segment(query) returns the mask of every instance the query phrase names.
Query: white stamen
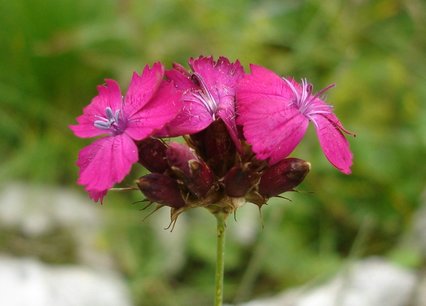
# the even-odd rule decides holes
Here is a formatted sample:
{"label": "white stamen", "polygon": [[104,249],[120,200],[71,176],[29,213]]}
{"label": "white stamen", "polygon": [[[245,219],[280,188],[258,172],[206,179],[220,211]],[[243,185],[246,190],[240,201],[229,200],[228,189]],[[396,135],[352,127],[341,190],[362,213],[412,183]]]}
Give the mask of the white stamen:
{"label": "white stamen", "polygon": [[296,96],[296,100],[299,101],[300,99],[298,93],[298,92],[294,86],[290,81],[283,77],[283,79],[287,84],[295,95]]}
{"label": "white stamen", "polygon": [[104,121],[100,120],[96,120],[95,122],[94,120],[94,126],[97,128],[105,130],[110,129],[110,127],[111,127],[109,122]]}
{"label": "white stamen", "polygon": [[96,115],[94,116],[100,120],[94,120],[94,126],[97,128],[104,130],[110,130],[113,126],[117,131],[118,127],[118,123],[120,118],[120,109],[116,110],[114,115],[114,113],[110,107],[106,107],[105,110],[106,117],[98,116],[100,115]]}
{"label": "white stamen", "polygon": [[106,113],[107,119],[110,121],[114,117],[112,109],[110,107],[106,107],[105,111]]}
{"label": "white stamen", "polygon": [[301,90],[300,94],[293,84],[285,78],[282,78],[290,88],[293,93],[295,97],[293,103],[298,108],[300,112],[312,121],[312,116],[319,114],[328,114],[332,113],[332,106],[325,104],[314,104],[314,101],[319,98],[328,90],[335,86],[335,84],[332,84],[326,87],[315,94],[312,94],[313,86],[305,78],[301,80]]}
{"label": "white stamen", "polygon": [[199,101],[191,100],[191,101],[202,104],[202,105],[206,107],[210,114],[214,117],[215,114],[218,106],[217,103],[207,87],[207,85],[204,81],[202,77],[197,73],[194,73],[193,76],[199,84],[201,89],[201,92],[194,93],[193,96]]}

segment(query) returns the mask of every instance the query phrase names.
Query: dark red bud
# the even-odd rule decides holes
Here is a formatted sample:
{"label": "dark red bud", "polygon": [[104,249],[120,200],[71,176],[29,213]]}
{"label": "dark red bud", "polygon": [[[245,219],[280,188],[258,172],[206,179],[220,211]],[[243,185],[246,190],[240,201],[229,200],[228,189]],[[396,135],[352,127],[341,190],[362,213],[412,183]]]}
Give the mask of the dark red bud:
{"label": "dark red bud", "polygon": [[147,139],[137,142],[139,158],[139,163],[143,165],[147,169],[152,172],[161,173],[165,172],[169,167],[166,158],[166,153],[167,147],[163,142],[158,139],[154,138],[147,138]]}
{"label": "dark red bud", "polygon": [[207,128],[195,134],[191,135],[191,139],[198,153],[206,162],[215,174],[219,177],[223,177],[227,172],[235,163],[236,148],[223,121],[219,119],[210,124]]}
{"label": "dark red bud", "polygon": [[139,188],[146,197],[150,201],[176,208],[184,207],[185,203],[180,192],[179,187],[176,181],[172,178],[166,175],[158,173],[152,173],[139,178],[137,184]]}
{"label": "dark red bud", "polygon": [[231,197],[241,197],[245,196],[247,192],[251,189],[252,183],[252,176],[247,170],[243,170],[240,166],[235,166],[230,169],[224,178],[225,193]]}
{"label": "dark red bud", "polygon": [[166,153],[169,164],[174,172],[189,190],[197,197],[204,197],[213,185],[214,177],[210,169],[205,162],[204,162],[196,155],[194,150],[185,145],[178,143],[170,143]]}
{"label": "dark red bud", "polygon": [[272,166],[264,170],[259,183],[259,194],[267,198],[271,197],[276,196],[284,192],[293,190],[293,188],[299,185],[303,180],[310,170],[311,166],[309,162],[296,158],[287,158]]}
{"label": "dark red bud", "polygon": [[187,146],[183,144],[173,142],[169,144],[166,152],[166,156],[168,164],[172,167],[175,167],[181,170],[186,176],[190,176],[189,175],[190,170],[188,162],[191,160],[198,160],[198,158],[193,150]]}

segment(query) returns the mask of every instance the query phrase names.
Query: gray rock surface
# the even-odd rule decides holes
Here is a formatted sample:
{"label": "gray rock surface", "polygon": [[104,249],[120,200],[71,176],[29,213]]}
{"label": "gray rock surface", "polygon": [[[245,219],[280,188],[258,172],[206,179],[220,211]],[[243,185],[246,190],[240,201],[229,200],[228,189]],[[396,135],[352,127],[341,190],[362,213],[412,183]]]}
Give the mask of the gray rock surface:
{"label": "gray rock surface", "polygon": [[416,282],[416,273],[396,266],[382,259],[376,258],[371,258],[359,262],[353,265],[346,270],[339,273],[336,277],[325,284],[317,288],[300,288],[289,291],[275,297],[262,300],[254,301],[244,304],[244,306],[385,306],[409,306],[411,301]]}
{"label": "gray rock surface", "polygon": [[415,293],[413,297],[412,302],[409,306],[425,306],[426,304],[426,271],[424,271],[420,273],[420,279],[415,289]]}
{"label": "gray rock surface", "polygon": [[405,238],[402,242],[402,248],[406,250],[411,250],[411,252],[418,255],[423,265],[422,269],[418,272],[419,280],[416,286],[411,306],[426,306],[426,269],[425,265],[426,261],[426,189],[422,195],[419,209],[414,216],[411,231],[409,231]]}
{"label": "gray rock surface", "polygon": [[411,229],[403,239],[402,243],[405,248],[410,248],[414,251],[416,251],[424,258],[426,258],[426,189],[420,200],[420,204],[419,208],[416,212],[413,217],[412,225]]}
{"label": "gray rock surface", "polygon": [[81,266],[49,266],[31,258],[22,259],[0,256],[0,305],[5,306],[118,306],[130,306],[131,304],[128,291],[120,277],[111,272],[106,272]]}
{"label": "gray rock surface", "polygon": [[[86,197],[69,189],[20,183],[12,183],[0,188],[0,232],[3,236],[0,254],[0,306],[128,306],[132,305],[129,292],[123,279],[114,270],[114,262],[111,256],[98,245],[104,223],[100,209]],[[41,261],[42,255],[55,253],[59,262],[73,262],[73,264],[52,265]],[[10,257],[18,253],[21,257]],[[53,241],[48,237],[57,237]]]}
{"label": "gray rock surface", "polygon": [[100,214],[99,207],[93,203],[86,197],[69,189],[39,185],[32,185],[21,183],[12,183],[4,186],[0,190],[0,224],[1,228],[9,228],[17,230],[29,239],[38,237],[61,228],[67,231],[72,235],[76,248],[78,258],[78,262],[91,266],[104,267],[108,267],[112,265],[111,259],[106,253],[101,251],[97,245],[97,241],[102,227],[102,215]]}

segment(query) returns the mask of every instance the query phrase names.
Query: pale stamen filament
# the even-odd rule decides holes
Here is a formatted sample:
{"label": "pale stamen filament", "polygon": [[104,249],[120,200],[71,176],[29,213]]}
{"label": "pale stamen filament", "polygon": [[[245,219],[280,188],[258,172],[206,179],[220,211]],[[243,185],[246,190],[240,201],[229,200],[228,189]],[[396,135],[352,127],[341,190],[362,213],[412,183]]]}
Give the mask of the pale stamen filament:
{"label": "pale stamen filament", "polygon": [[207,86],[203,79],[198,73],[194,73],[193,76],[198,82],[200,86],[201,90],[201,93],[194,93],[194,96],[200,100],[201,102],[208,110],[213,117],[217,109],[217,103],[214,98],[211,94],[207,87]]}
{"label": "pale stamen filament", "polygon": [[336,86],[335,83],[333,83],[331,84],[326,87],[322,89],[317,93],[311,97],[311,98],[308,102],[308,103],[316,99],[321,97],[324,93],[332,88],[334,88]]}
{"label": "pale stamen filament", "polygon": [[311,120],[313,115],[320,114],[328,114],[332,112],[331,109],[333,108],[329,105],[315,104],[313,103],[316,99],[321,97],[324,93],[335,86],[335,84],[331,84],[324,88],[314,95],[313,93],[312,95],[313,87],[305,78],[301,80],[301,91],[300,93],[290,81],[285,78],[283,78],[295,96],[295,98],[293,102],[296,107],[299,108],[299,111],[306,116]]}
{"label": "pale stamen filament", "polygon": [[296,101],[299,101],[300,99],[299,94],[298,96],[298,92],[294,86],[290,81],[283,77],[283,79],[287,84],[289,86],[293,93],[296,97]]}

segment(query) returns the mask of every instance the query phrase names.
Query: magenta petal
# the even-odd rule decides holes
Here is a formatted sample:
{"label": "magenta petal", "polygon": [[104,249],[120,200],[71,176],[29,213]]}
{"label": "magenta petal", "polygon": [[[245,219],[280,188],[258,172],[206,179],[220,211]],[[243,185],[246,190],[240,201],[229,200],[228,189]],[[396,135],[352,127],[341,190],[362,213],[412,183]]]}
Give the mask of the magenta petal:
{"label": "magenta petal", "polygon": [[137,162],[138,158],[138,151],[136,146],[132,139],[125,134],[107,137],[97,140],[80,151],[77,164],[80,168],[78,183],[82,185],[86,186],[86,190],[102,192],[106,191],[116,183],[120,182],[129,172],[133,164]]}
{"label": "magenta petal", "polygon": [[224,122],[235,144],[240,151],[241,145],[238,136],[235,120],[236,115],[235,102],[235,97],[237,84],[244,76],[244,69],[238,61],[231,63],[226,57],[221,57],[215,62],[212,57],[201,57],[197,59],[190,59],[189,63],[193,70],[204,82],[209,92],[214,98],[214,99],[217,104],[217,114]]}
{"label": "magenta petal", "polygon": [[181,99],[181,92],[177,90],[172,82],[163,81],[158,90],[149,102],[141,109],[129,118],[128,125],[125,133],[135,140],[141,140],[152,135],[154,131],[158,130],[164,127],[164,125],[173,120],[181,109],[182,105]]}
{"label": "magenta petal", "polygon": [[166,72],[166,76],[170,79],[174,81],[178,89],[182,91],[183,108],[176,118],[163,129],[157,132],[157,136],[176,136],[195,133],[204,129],[218,117],[224,121],[236,145],[240,148],[240,142],[237,136],[237,130],[235,120],[235,90],[237,83],[244,75],[244,71],[239,62],[231,63],[224,57],[220,57],[217,62],[211,57],[200,57],[196,59],[190,59],[189,63],[194,73],[193,75],[188,73],[182,66],[175,64],[173,69]]}
{"label": "magenta petal", "polygon": [[[294,98],[291,90],[281,77],[272,71],[264,67],[251,64],[250,66],[251,70],[251,74],[247,74],[239,83],[237,89],[237,95],[241,96],[244,95],[248,95],[255,96],[260,95],[261,97],[270,96],[278,96],[282,98],[290,99]],[[237,104],[239,102],[237,98]]]}
{"label": "magenta petal", "polygon": [[191,74],[182,66],[180,64],[174,63],[173,65],[173,69],[169,70],[166,71],[165,74],[168,79],[172,80],[178,89],[184,91],[190,89],[197,87],[196,86],[191,78]]}
{"label": "magenta petal", "polygon": [[109,107],[114,110],[121,108],[122,101],[122,97],[121,92],[119,86],[116,81],[107,79],[105,81],[107,85],[102,85],[97,87],[98,91],[98,95],[92,99],[91,103],[83,109],[83,114],[77,118],[78,125],[73,125],[69,126],[76,136],[86,138],[97,136],[105,134],[105,131],[99,129],[94,126],[94,121],[99,119],[98,117],[105,117],[105,109]]}
{"label": "magenta petal", "polygon": [[119,109],[122,104],[122,96],[120,88],[118,84],[115,80],[105,79],[106,85],[102,85],[97,87],[99,93],[86,108],[91,113],[98,114],[104,116],[106,107],[110,107],[112,109]]}
{"label": "magenta petal", "polygon": [[96,202],[100,201],[102,203],[104,197],[107,193],[107,190],[100,191],[94,190],[87,190],[89,194],[89,196],[92,200]]}
{"label": "magenta petal", "polygon": [[335,85],[330,85],[316,94],[312,94],[312,85],[304,78],[301,85],[290,79],[283,79],[268,69],[251,64],[251,74],[245,76],[238,86],[237,91],[237,99],[238,123],[243,126],[244,135],[259,159],[269,159],[272,164],[287,156],[298,144],[306,131],[309,121],[314,123],[322,149],[330,162],[343,173],[349,174],[352,163],[352,154],[349,149],[349,145],[342,132],[348,133],[337,118],[332,112],[332,108],[319,98],[323,93]]}
{"label": "magenta petal", "polygon": [[162,137],[172,137],[179,136],[187,134],[192,134],[200,131],[207,127],[213,120],[212,116],[204,106],[198,103],[191,101],[184,101],[182,109],[176,117],[162,129],[157,132],[155,136]]}
{"label": "magenta petal", "polygon": [[328,114],[326,115],[316,115],[311,119],[314,123],[321,147],[325,155],[330,162],[332,164],[343,173],[347,174],[351,173],[352,158],[353,158],[352,154],[349,148],[349,143],[343,134],[342,130],[343,128],[339,120],[332,114]]}
{"label": "magenta petal", "polygon": [[162,129],[156,132],[156,136],[161,137],[172,137],[195,133],[207,127],[213,120],[212,116],[207,109],[201,102],[194,98],[194,92],[198,92],[200,89],[194,82],[191,77],[191,74],[187,72],[183,66],[175,63],[172,70],[169,70],[165,73],[168,79],[172,80],[176,87],[181,93],[181,98],[182,108],[175,118]]}
{"label": "magenta petal", "polygon": [[219,109],[218,114],[218,115],[223,121],[224,122],[229,134],[235,145],[238,151],[241,152],[242,148],[241,146],[241,142],[238,136],[238,133],[235,118],[235,110],[233,105],[233,108]]}
{"label": "magenta petal", "polygon": [[[310,121],[302,115],[297,109],[286,107],[285,100],[277,97],[269,97],[262,100],[257,99],[251,103],[252,107],[250,112],[241,113],[240,122],[243,126],[244,135],[248,143],[252,145],[252,148],[258,158],[263,160],[269,158],[269,163],[273,165],[289,155],[299,143],[303,137]],[[250,97],[248,96],[243,103]]]}
{"label": "magenta petal", "polygon": [[153,65],[151,69],[147,64],[144,69],[140,77],[137,73],[134,73],[127,92],[125,99],[125,103],[123,109],[124,112],[127,117],[131,117],[135,113],[139,111],[154,95],[159,87],[162,81],[164,74],[164,68],[162,64],[158,62]]}
{"label": "magenta petal", "polygon": [[99,129],[94,126],[94,120],[89,117],[85,115],[82,115],[77,118],[78,125],[69,125],[69,127],[73,132],[75,135],[81,138],[89,138],[97,136],[104,134],[106,134],[106,131]]}
{"label": "magenta petal", "polygon": [[224,57],[221,57],[215,62],[212,57],[201,57],[197,59],[191,58],[189,62],[191,67],[194,72],[201,76],[203,80],[206,84],[209,91],[215,99],[219,108],[223,108],[234,107],[235,90],[238,82],[244,75],[244,70],[238,60],[234,63],[230,63],[228,59]]}
{"label": "magenta petal", "polygon": [[303,137],[310,121],[300,113],[299,110],[291,105],[292,99],[289,88],[281,78],[271,71],[265,68],[259,66],[251,65],[251,74],[245,76],[243,80],[239,83],[237,90],[237,100],[238,124],[242,125],[245,138],[252,148],[258,158],[264,160],[269,158],[270,164],[274,164],[286,157],[291,153]]}
{"label": "magenta petal", "polygon": [[[306,126],[305,120],[301,117],[299,112],[291,105],[293,97],[291,90],[283,80],[283,79],[273,72],[263,67],[251,64],[250,66],[251,70],[251,74],[247,74],[239,83],[237,89],[237,111],[238,115],[237,124],[243,125],[244,129],[248,131],[252,129],[253,133],[247,132],[244,134],[259,134],[260,139],[248,139],[249,143],[256,142],[255,147],[261,156],[263,155],[262,151],[267,152],[274,149],[268,149],[262,150],[262,142],[268,140],[275,143],[284,139],[284,135],[278,139],[270,139],[267,135],[273,128],[263,128],[273,125],[280,125],[280,122],[286,122],[292,118],[305,122],[302,126]],[[302,128],[302,138],[307,127]],[[290,148],[282,151],[290,153]],[[255,132],[256,128],[263,131]],[[244,127],[251,124],[249,128]],[[271,154],[271,153],[265,155],[267,156]]]}

